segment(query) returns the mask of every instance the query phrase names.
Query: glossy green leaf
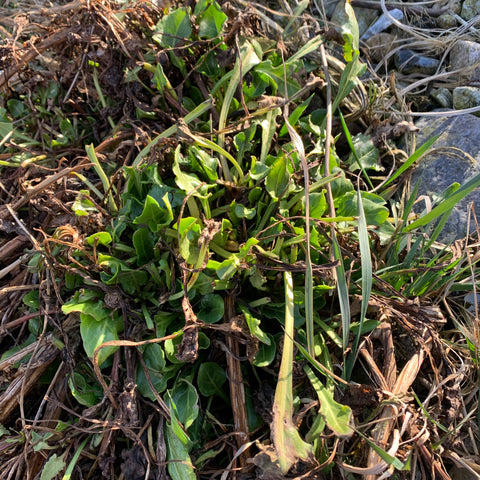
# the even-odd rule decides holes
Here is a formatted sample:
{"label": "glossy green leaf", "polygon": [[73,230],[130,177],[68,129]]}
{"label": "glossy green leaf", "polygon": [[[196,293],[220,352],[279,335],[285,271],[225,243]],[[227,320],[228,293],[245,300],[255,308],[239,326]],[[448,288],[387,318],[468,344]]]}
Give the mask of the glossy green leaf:
{"label": "glossy green leaf", "polygon": [[278,200],[282,195],[286,193],[290,180],[290,175],[288,169],[288,161],[287,157],[282,155],[274,162],[265,180],[265,187],[267,191],[274,200]]}
{"label": "glossy green leaf", "polygon": [[226,372],[221,366],[214,362],[202,362],[199,368],[197,379],[198,388],[201,394],[208,397],[215,395],[225,399],[225,390],[223,386],[227,378]]}
{"label": "glossy green leaf", "polygon": [[223,318],[224,312],[224,301],[223,297],[217,294],[206,294],[208,295],[203,296],[200,302],[200,310],[197,314],[198,319],[203,321],[206,323],[215,323],[219,321]]}
{"label": "glossy green leaf", "polygon": [[74,312],[78,312],[90,316],[98,321],[102,321],[108,319],[111,313],[108,309],[105,308],[103,302],[100,297],[102,295],[98,292],[93,290],[80,290],[75,293],[74,297],[62,306],[62,313],[67,314]]}
{"label": "glossy green leaf", "polygon": [[[92,359],[96,349],[101,345],[106,342],[117,340],[119,339],[118,334],[123,325],[123,322],[112,318],[103,319],[99,321],[90,315],[81,314],[81,318],[80,331],[83,343],[84,349],[88,356]],[[100,349],[98,355],[98,365],[100,366],[120,347],[114,346],[111,346]]]}
{"label": "glossy green leaf", "polygon": [[384,170],[384,169],[379,162],[379,154],[378,150],[373,143],[370,137],[361,133],[352,138],[352,144],[354,151],[350,155],[348,160],[349,170],[353,172],[357,171],[361,168],[374,170],[379,172]]}
{"label": "glossy green leaf", "polygon": [[227,17],[216,2],[214,2],[204,11],[203,11],[198,20],[199,30],[199,37],[202,38],[209,39],[214,38],[219,35],[227,19]]}
{"label": "glossy green leaf", "polygon": [[173,213],[169,201],[168,194],[165,194],[163,200],[165,204],[165,207],[160,207],[159,203],[156,199],[149,195],[147,195],[145,199],[142,213],[134,219],[134,224],[141,225],[146,225],[153,232],[157,232],[162,227],[170,224],[173,219]]}
{"label": "glossy green leaf", "polygon": [[350,4],[350,2],[344,2],[345,12],[347,21],[343,22],[341,27],[342,33],[344,40],[344,57],[347,62],[352,62],[354,57],[358,57],[359,53],[359,30],[358,25],[353,7]]}
{"label": "glossy green leaf", "polygon": [[132,242],[136,252],[137,256],[137,265],[141,266],[150,261],[154,260],[154,247],[156,238],[150,230],[146,228],[140,228],[134,232],[132,236]]}
{"label": "glossy green leaf", "polygon": [[74,372],[68,379],[68,385],[73,396],[80,404],[87,407],[91,407],[97,404],[102,394],[101,390],[98,385],[96,387],[88,384],[85,379],[84,376],[77,372]]}
{"label": "glossy green leaf", "polygon": [[156,31],[152,38],[165,48],[170,48],[175,46],[182,41],[188,39],[192,32],[191,20],[187,10],[184,6],[171,11],[168,15],[164,16],[157,24]]}
{"label": "glossy green leaf", "polygon": [[[172,372],[164,371],[166,364],[162,347],[158,344],[152,344],[150,345],[146,345],[142,354],[147,371],[154,388],[157,393],[162,393],[167,387],[167,382],[176,372]],[[155,401],[155,396],[148,382],[143,366],[140,362],[137,368],[136,382],[138,390],[142,396],[151,400],[151,401]]]}
{"label": "glossy green leaf", "polygon": [[167,451],[167,459],[168,461],[167,466],[168,472],[172,480],[196,480],[195,472],[186,446],[178,437],[172,428],[172,425],[167,423],[164,429]]}
{"label": "glossy green leaf", "polygon": [[99,232],[97,232],[93,234],[86,238],[86,243],[91,246],[96,245],[100,245],[107,246],[111,244],[112,240],[110,233],[103,231]]}
{"label": "glossy green leaf", "polygon": [[171,399],[173,400],[175,407],[178,421],[187,429],[191,426],[198,416],[199,412],[198,400],[199,400],[197,392],[194,386],[186,380],[181,379],[170,392]]}
{"label": "glossy green leaf", "polygon": [[258,346],[258,351],[255,356],[252,363],[258,367],[265,367],[271,364],[275,358],[276,354],[276,345],[273,335],[266,333],[270,341],[270,344],[265,344],[267,343],[260,342]]}

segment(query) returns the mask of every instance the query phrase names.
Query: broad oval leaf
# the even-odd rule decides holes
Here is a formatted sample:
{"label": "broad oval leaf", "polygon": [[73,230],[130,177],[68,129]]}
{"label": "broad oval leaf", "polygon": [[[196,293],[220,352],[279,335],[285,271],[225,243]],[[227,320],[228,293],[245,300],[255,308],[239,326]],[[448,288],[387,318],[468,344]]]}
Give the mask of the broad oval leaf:
{"label": "broad oval leaf", "polygon": [[277,200],[286,192],[289,185],[290,177],[288,169],[288,161],[286,157],[282,155],[273,164],[265,180],[265,186],[267,191],[274,200]]}
{"label": "broad oval leaf", "polygon": [[159,43],[163,48],[170,48],[175,46],[184,39],[188,39],[192,32],[190,17],[185,6],[172,11],[158,22],[156,28],[156,32],[153,36],[153,39]]}
{"label": "broad oval leaf", "polygon": [[216,294],[206,294],[202,299],[200,303],[201,308],[197,315],[198,319],[203,321],[206,323],[215,323],[222,319],[224,312],[224,300],[220,295]]}
{"label": "broad oval leaf", "polygon": [[197,378],[198,388],[201,394],[207,397],[217,395],[223,398],[225,395],[222,387],[226,380],[227,376],[223,368],[215,362],[205,362],[200,365]]}

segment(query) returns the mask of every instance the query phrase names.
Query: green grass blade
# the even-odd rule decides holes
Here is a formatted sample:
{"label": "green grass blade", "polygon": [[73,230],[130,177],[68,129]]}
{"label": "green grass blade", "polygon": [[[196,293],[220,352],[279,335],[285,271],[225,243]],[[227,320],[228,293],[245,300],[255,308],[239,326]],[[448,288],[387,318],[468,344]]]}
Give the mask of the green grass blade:
{"label": "green grass blade", "polygon": [[373,184],[370,179],[363,166],[361,163],[355,148],[353,142],[351,135],[344,119],[343,115],[340,110],[338,112],[342,125],[343,130],[348,144],[351,151],[360,169],[370,188],[373,189]]}
{"label": "green grass blade", "polygon": [[388,180],[388,181],[383,184],[383,188],[390,184],[413,165],[419,158],[425,154],[425,153],[432,145],[438,138],[438,136],[435,136],[427,141],[412,154],[407,160]]}
{"label": "green grass blade", "polygon": [[350,325],[350,306],[348,289],[344,265],[340,248],[335,233],[332,238],[333,244],[334,259],[339,261],[339,265],[336,267],[337,281],[337,290],[340,306],[342,325],[342,344],[344,353],[347,350],[348,344]]}
{"label": "green grass blade", "polygon": [[[242,80],[242,76],[261,61],[258,57],[253,46],[250,42],[246,41],[240,48],[240,56],[237,60],[226,91],[219,117],[219,121],[218,130],[221,131],[225,128],[228,114],[231,103],[238,86]],[[231,181],[228,166],[221,156],[222,167],[224,171],[224,175],[227,181]],[[218,134],[218,146],[223,148],[225,141],[225,134]]]}
{"label": "green grass blade", "polygon": [[112,214],[115,214],[119,211],[115,203],[112,192],[112,188],[110,180],[105,173],[97,157],[93,144],[85,145],[86,152],[89,159],[93,164],[94,168],[102,183],[105,192],[107,196],[109,208]]}
{"label": "green grass blade", "polygon": [[71,477],[74,469],[80,456],[84,449],[86,444],[90,438],[90,436],[88,436],[79,446],[75,452],[75,453],[67,468],[63,477],[62,476],[62,480],[70,480]]}
{"label": "green grass blade", "polygon": [[360,252],[362,276],[362,295],[360,316],[359,323],[359,329],[355,339],[352,351],[346,363],[345,370],[345,378],[349,380],[356,360],[358,346],[362,331],[363,323],[366,317],[370,297],[372,289],[373,280],[372,265],[369,238],[365,214],[360,189],[357,193],[359,214],[358,225],[358,229]]}
{"label": "green grass blade", "polygon": [[296,463],[298,459],[309,460],[312,455],[312,446],[302,440],[297,429],[292,420],[293,413],[292,372],[293,368],[294,302],[293,280],[291,272],[284,272],[285,294],[285,331],[282,357],[272,410],[273,416],[272,427],[272,440],[275,448],[282,473],[286,474],[292,465]]}
{"label": "green grass blade", "polygon": [[477,174],[470,179],[448,198],[447,198],[429,212],[415,221],[403,228],[403,232],[408,232],[422,226],[426,225],[450,210],[461,200],[480,185],[480,174]]}

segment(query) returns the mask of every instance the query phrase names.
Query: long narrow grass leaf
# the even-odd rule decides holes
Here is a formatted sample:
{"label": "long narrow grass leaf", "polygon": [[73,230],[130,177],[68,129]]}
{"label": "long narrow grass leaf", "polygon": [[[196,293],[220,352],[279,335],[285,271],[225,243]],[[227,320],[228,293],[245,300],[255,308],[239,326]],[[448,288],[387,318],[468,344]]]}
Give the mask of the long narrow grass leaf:
{"label": "long narrow grass leaf", "polygon": [[428,140],[411,155],[405,162],[383,185],[384,188],[391,183],[401,175],[407,170],[421,157],[425,154],[425,153],[433,144],[438,138],[438,136],[434,136]]}
{"label": "long narrow grass leaf", "polygon": [[443,201],[429,212],[410,224],[404,227],[404,232],[408,232],[422,226],[426,225],[453,208],[458,202],[464,198],[471,192],[480,185],[480,173],[473,177],[463,185],[454,193]]}
{"label": "long narrow grass leaf", "polygon": [[302,440],[297,429],[292,420],[293,412],[292,372],[293,368],[294,302],[293,280],[291,272],[284,271],[285,295],[285,332],[281,363],[272,410],[273,415],[272,428],[272,438],[282,473],[286,474],[292,465],[299,459],[308,460],[312,455],[312,447]]}
{"label": "long narrow grass leaf", "polygon": [[334,256],[335,260],[340,261],[336,268],[337,280],[337,290],[340,306],[342,325],[342,344],[344,352],[347,350],[348,344],[350,325],[350,307],[348,289],[344,265],[340,247],[335,234],[332,239]]}
{"label": "long narrow grass leaf", "polygon": [[362,173],[370,188],[373,189],[373,184],[364,168],[356,151],[350,132],[342,114],[340,110],[338,112],[342,125],[343,130],[348,144],[351,151],[358,165],[362,172]]}
{"label": "long narrow grass leaf", "polygon": [[353,367],[356,360],[358,346],[362,332],[363,323],[366,317],[370,297],[372,289],[373,280],[372,265],[369,238],[365,213],[363,206],[362,197],[359,189],[357,193],[359,215],[358,224],[358,229],[360,252],[362,279],[362,295],[360,316],[359,323],[359,329],[355,339],[353,348],[348,360],[346,367],[345,379],[349,379],[353,370]]}

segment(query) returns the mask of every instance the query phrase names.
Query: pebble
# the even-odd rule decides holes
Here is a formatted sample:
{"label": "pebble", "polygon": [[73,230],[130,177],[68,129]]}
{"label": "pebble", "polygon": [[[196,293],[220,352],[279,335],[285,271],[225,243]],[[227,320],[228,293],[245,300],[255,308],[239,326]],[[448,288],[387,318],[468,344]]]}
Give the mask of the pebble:
{"label": "pebble", "polygon": [[[458,110],[463,110],[469,108],[480,106],[480,88],[474,87],[464,86],[454,88],[453,93],[453,107]],[[473,114],[480,117],[480,112]]]}
{"label": "pebble", "polygon": [[[365,32],[361,37],[362,40],[366,40],[377,34],[382,32],[391,26],[393,22],[389,16],[382,14]],[[393,9],[388,13],[395,19],[399,21],[403,19],[404,15],[402,10],[397,9]]]}
{"label": "pebble", "polygon": [[459,79],[474,81],[480,81],[480,44],[472,41],[464,40],[459,40],[452,48],[449,55],[450,63],[450,70],[460,70],[458,74]]}
{"label": "pebble", "polygon": [[480,13],[480,0],[464,0],[461,11],[460,15],[463,19],[467,21],[470,20]]}
{"label": "pebble", "polygon": [[452,108],[453,106],[453,97],[451,91],[446,88],[438,88],[440,89],[436,89],[432,90],[430,95],[434,98],[441,107],[446,108]]}
{"label": "pebble", "polygon": [[439,60],[419,54],[409,49],[404,49],[397,52],[394,57],[395,65],[398,70],[402,73],[407,74],[418,72],[429,75],[435,74],[440,64]]}
{"label": "pebble", "polygon": [[457,27],[458,22],[457,21],[456,17],[450,13],[446,13],[441,15],[437,18],[437,26],[438,28],[449,29]]}

